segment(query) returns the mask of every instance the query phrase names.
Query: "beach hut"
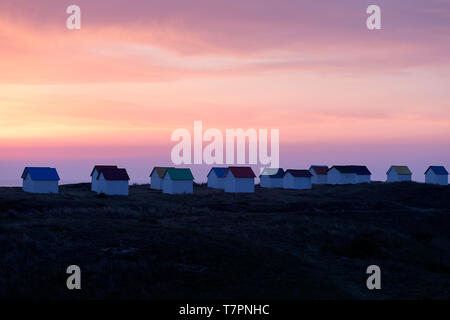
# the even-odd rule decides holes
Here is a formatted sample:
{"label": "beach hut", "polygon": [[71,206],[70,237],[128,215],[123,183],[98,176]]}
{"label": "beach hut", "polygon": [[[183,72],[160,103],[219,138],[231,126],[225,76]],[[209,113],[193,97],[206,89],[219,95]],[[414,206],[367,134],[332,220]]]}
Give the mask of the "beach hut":
{"label": "beach hut", "polygon": [[162,182],[162,192],[166,194],[185,194],[185,193],[189,194],[193,193],[193,182],[194,178],[190,169],[186,168],[167,168],[164,176]]}
{"label": "beach hut", "polygon": [[224,186],[225,174],[228,168],[224,167],[212,167],[207,176],[208,181],[207,184],[209,188],[222,189],[224,189]]}
{"label": "beach hut", "polygon": [[99,171],[97,178],[97,193],[101,194],[112,195],[129,195],[129,181],[130,179],[126,170],[122,168],[105,168]]}
{"label": "beach hut", "polygon": [[406,166],[395,165],[390,167],[386,174],[387,178],[386,182],[410,182],[412,179],[412,173],[408,167]]}
{"label": "beach hut", "polygon": [[429,184],[433,184],[444,185],[444,186],[448,185],[448,177],[449,173],[448,172],[444,166],[430,166],[425,172],[425,183]]}
{"label": "beach hut", "polygon": [[312,165],[309,169],[309,170],[312,175],[312,184],[327,184],[328,182],[327,175],[328,177],[328,166],[324,166]]}
{"label": "beach hut", "polygon": [[361,183],[370,183],[371,181],[371,173],[367,167],[365,166],[357,165],[353,165],[355,166],[351,166],[355,172],[356,174],[356,183],[360,184]]}
{"label": "beach hut", "polygon": [[309,170],[299,170],[289,169],[284,172],[283,177],[283,188],[286,189],[297,189],[301,190],[306,189],[311,189],[312,187],[312,176],[313,176]]}
{"label": "beach hut", "polygon": [[366,183],[370,183],[371,179],[371,173],[366,166],[356,165],[345,165],[343,166],[333,166],[328,170],[327,179],[329,184],[334,185],[351,184]]}
{"label": "beach hut", "polygon": [[264,168],[259,178],[260,178],[260,187],[267,188],[283,188],[283,179],[282,177],[285,171],[281,168]]}
{"label": "beach hut", "polygon": [[56,169],[48,167],[26,167],[23,172],[21,177],[23,180],[23,191],[33,193],[39,193],[48,194],[52,193],[56,194],[59,192],[58,188],[58,184],[60,179]]}
{"label": "beach hut", "polygon": [[151,179],[150,187],[151,189],[158,190],[162,190],[162,181],[166,172],[166,170],[170,167],[154,167],[150,175],[150,181]]}
{"label": "beach hut", "polygon": [[225,173],[225,177],[224,188],[225,192],[234,193],[254,193],[254,180],[256,176],[253,171],[250,167],[229,167]]}
{"label": "beach hut", "polygon": [[92,191],[96,192],[98,188],[98,180],[97,178],[99,174],[102,169],[115,168],[117,168],[117,166],[113,165],[95,165],[92,171],[90,176],[91,178],[91,191]]}
{"label": "beach hut", "polygon": [[337,165],[339,166],[333,166],[328,170],[327,177],[328,184],[334,185],[349,184],[355,184],[357,183],[357,179],[355,170],[352,169],[351,166],[343,166]]}

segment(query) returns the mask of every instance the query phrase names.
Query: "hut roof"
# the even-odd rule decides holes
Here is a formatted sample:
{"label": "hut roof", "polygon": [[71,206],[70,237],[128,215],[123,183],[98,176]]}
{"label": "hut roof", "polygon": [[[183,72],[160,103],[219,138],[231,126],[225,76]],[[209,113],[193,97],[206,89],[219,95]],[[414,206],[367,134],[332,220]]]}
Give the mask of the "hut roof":
{"label": "hut roof", "polygon": [[167,168],[166,173],[172,180],[193,180],[194,178],[190,169],[186,168]]}
{"label": "hut roof", "polygon": [[45,167],[25,167],[25,168],[22,174],[22,179],[25,179],[28,174],[29,174],[32,180],[43,181],[59,181],[60,179],[56,169],[55,168]]}
{"label": "hut roof", "polygon": [[230,172],[231,172],[234,177],[237,178],[255,178],[256,176],[253,171],[250,167],[229,167],[225,175],[227,175],[229,171]]}

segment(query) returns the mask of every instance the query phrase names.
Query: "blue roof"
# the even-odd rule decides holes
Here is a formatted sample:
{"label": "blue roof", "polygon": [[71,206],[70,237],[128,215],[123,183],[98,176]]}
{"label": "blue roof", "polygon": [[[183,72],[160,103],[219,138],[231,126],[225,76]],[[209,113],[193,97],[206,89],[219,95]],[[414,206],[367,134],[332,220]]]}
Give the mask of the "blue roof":
{"label": "blue roof", "polygon": [[226,173],[228,168],[224,167],[214,167],[210,170],[210,174],[212,170],[216,175],[217,177],[221,178],[225,176],[225,172]]}
{"label": "blue roof", "polygon": [[339,166],[333,166],[333,167],[329,169],[336,168],[339,172],[344,173],[354,173],[358,175],[371,175],[371,173],[366,166],[354,165],[349,165],[341,166],[337,165]]}
{"label": "blue roof", "polygon": [[433,170],[436,175],[447,175],[449,174],[447,170],[446,170],[444,166],[430,166],[425,173],[426,174],[430,169]]}
{"label": "blue roof", "polygon": [[350,166],[354,171],[357,175],[371,175],[371,173],[366,166],[353,165],[351,166]]}
{"label": "blue roof", "polygon": [[32,180],[49,181],[59,181],[60,179],[56,169],[55,168],[43,167],[26,167],[22,175],[22,179],[26,178],[27,174],[29,174]]}

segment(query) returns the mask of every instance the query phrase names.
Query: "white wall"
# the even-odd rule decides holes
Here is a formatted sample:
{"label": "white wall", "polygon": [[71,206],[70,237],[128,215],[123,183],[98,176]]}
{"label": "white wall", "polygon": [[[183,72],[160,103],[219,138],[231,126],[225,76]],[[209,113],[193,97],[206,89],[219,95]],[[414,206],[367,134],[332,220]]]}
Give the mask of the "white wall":
{"label": "white wall", "polygon": [[98,174],[98,171],[95,169],[91,178],[91,191],[95,191],[96,192],[98,188],[98,180],[96,179]]}
{"label": "white wall", "polygon": [[33,181],[28,173],[26,177],[23,181],[23,191],[31,193],[37,193],[48,194],[52,193],[57,194],[59,193],[58,186],[58,181]]}
{"label": "white wall", "polygon": [[107,195],[129,195],[129,189],[128,180],[114,181],[105,180],[103,175],[101,173],[100,176],[98,180],[97,189],[97,193],[103,193]]}
{"label": "white wall", "polygon": [[342,173],[340,174],[341,184],[356,184],[357,182],[357,175],[354,173]]}
{"label": "white wall", "polygon": [[279,177],[281,178],[271,178],[271,182],[272,188],[283,188],[283,178]]}
{"label": "white wall", "polygon": [[260,187],[267,188],[283,188],[283,179],[281,178],[272,178],[268,175],[262,175],[260,178]]}
{"label": "white wall", "polygon": [[312,184],[327,184],[328,182],[327,175],[316,175],[313,169],[310,170],[310,171],[313,176],[313,177],[311,178]]}
{"label": "white wall", "polygon": [[327,176],[328,184],[335,185],[340,183],[340,175],[339,171],[334,168],[333,168],[329,170]]}
{"label": "white wall", "polygon": [[356,176],[357,180],[357,183],[370,183],[371,181],[371,176],[369,175],[358,175]]}
{"label": "white wall", "polygon": [[283,178],[283,188],[286,189],[297,189],[301,190],[306,189],[311,189],[312,187],[312,182],[310,177],[295,177],[290,174],[291,173],[286,173]]}
{"label": "white wall", "polygon": [[95,176],[95,171],[93,175],[91,178],[91,191],[95,191],[94,192],[96,191],[97,183]]}
{"label": "white wall", "polygon": [[329,184],[335,185],[346,184],[356,184],[357,182],[357,178],[355,173],[340,173],[336,168],[332,168],[332,169],[328,171],[328,177],[327,175],[328,183]]}
{"label": "white wall", "polygon": [[428,170],[427,174],[425,174],[425,183],[429,184],[448,185],[448,175],[436,175],[433,170]]}
{"label": "white wall", "polygon": [[162,190],[162,180],[157,173],[156,170],[155,170],[151,176],[150,187],[151,189],[158,190]]}
{"label": "white wall", "polygon": [[214,171],[211,171],[209,175],[208,176],[208,184],[207,184],[209,188],[222,189],[224,189],[224,182],[225,178],[219,178]]}
{"label": "white wall", "polygon": [[192,194],[193,192],[193,181],[191,180],[172,180],[168,174],[166,174],[162,182],[162,192],[166,194]]}
{"label": "white wall", "polygon": [[231,172],[229,172],[226,176],[225,178],[224,187],[225,192],[236,193],[253,193],[254,191],[254,178],[235,178]]}

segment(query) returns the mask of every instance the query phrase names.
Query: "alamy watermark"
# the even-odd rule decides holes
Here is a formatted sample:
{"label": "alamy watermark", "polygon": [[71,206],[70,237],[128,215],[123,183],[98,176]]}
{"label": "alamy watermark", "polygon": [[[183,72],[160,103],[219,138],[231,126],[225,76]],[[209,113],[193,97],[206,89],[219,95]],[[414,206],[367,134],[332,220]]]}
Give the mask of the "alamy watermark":
{"label": "alamy watermark", "polygon": [[366,25],[369,30],[380,30],[381,28],[381,8],[377,5],[371,5],[367,7],[366,13],[371,15],[366,19]]}
{"label": "alamy watermark", "polygon": [[175,165],[188,164],[205,164],[209,165],[216,164],[258,164],[275,168],[279,167],[279,129],[270,129],[270,156],[269,153],[269,134],[268,129],[258,129],[251,128],[244,131],[244,129],[225,129],[225,139],[224,134],[219,130],[215,128],[210,128],[203,132],[203,121],[194,121],[193,136],[189,130],[182,128],[177,129],[172,132],[171,141],[178,142],[172,149],[171,154],[171,160]]}
{"label": "alamy watermark", "polygon": [[366,281],[366,285],[369,290],[375,290],[373,289],[380,290],[381,288],[381,270],[379,266],[377,265],[371,265],[367,267],[366,273],[370,275]]}
{"label": "alamy watermark", "polygon": [[[66,21],[66,25],[67,29],[72,30],[81,30],[81,8],[77,5],[73,4],[67,7],[66,12],[69,16]],[[366,13],[370,15],[366,21],[366,25],[369,30],[381,30],[381,8],[377,5],[369,5],[366,10]]]}
{"label": "alamy watermark", "polygon": [[67,278],[66,282],[66,285],[69,290],[81,290],[81,270],[79,266],[77,265],[71,265],[67,267],[66,273],[71,275]]}
{"label": "alamy watermark", "polygon": [[77,5],[71,5],[67,7],[66,12],[69,16],[66,21],[66,25],[67,29],[72,30],[80,30],[81,28],[81,8]]}

